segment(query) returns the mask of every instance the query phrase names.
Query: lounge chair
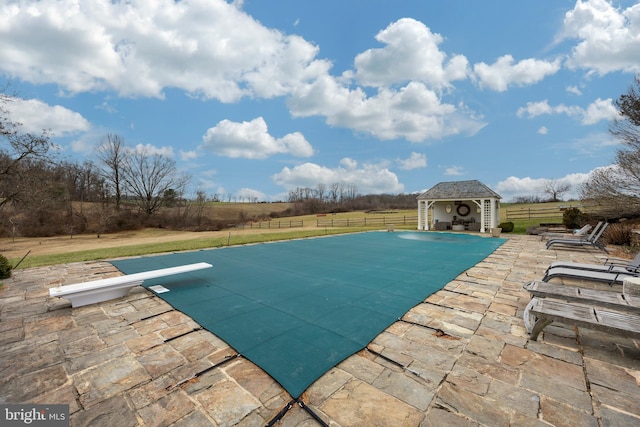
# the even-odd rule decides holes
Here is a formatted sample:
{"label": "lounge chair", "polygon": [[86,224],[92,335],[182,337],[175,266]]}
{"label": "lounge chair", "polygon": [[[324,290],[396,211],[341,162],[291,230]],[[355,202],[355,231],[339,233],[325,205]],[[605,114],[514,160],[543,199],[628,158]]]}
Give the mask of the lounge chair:
{"label": "lounge chair", "polygon": [[587,304],[596,303],[601,306],[625,311],[635,311],[640,313],[640,299],[632,297],[634,293],[630,291],[629,283],[633,280],[638,279],[626,279],[623,285],[623,292],[615,292],[607,290],[602,290],[578,287],[561,284],[549,283],[541,281],[531,281],[522,286],[526,290],[534,297],[543,298],[550,298]]}
{"label": "lounge chair", "polygon": [[586,225],[572,233],[545,232],[540,234],[541,240],[553,238],[584,238],[588,237],[588,233],[592,228],[591,224],[586,224]]}
{"label": "lounge chair", "polygon": [[571,268],[581,270],[624,273],[629,272],[636,273],[640,272],[640,253],[638,253],[633,260],[629,261],[611,259],[607,258],[603,264],[596,264],[582,263],[563,261],[558,261],[552,262],[547,270],[554,268]]}
{"label": "lounge chair", "polygon": [[605,247],[604,243],[600,241],[600,238],[608,226],[608,223],[605,222],[600,228],[599,230],[595,229],[594,230],[587,239],[552,239],[546,242],[546,247],[548,250],[551,246],[556,245],[576,247],[589,247],[589,246],[597,248],[609,253]]}
{"label": "lounge chair", "polygon": [[[526,329],[532,340],[537,340],[539,334],[543,329],[554,321],[556,321],[590,329],[600,330],[609,333],[636,338],[640,338],[640,301],[637,297],[640,293],[640,279],[635,279],[625,280],[622,295],[600,290],[600,296],[595,291],[588,297],[581,297],[577,300],[567,292],[560,290],[561,295],[557,295],[557,290],[541,289],[530,290],[534,296],[525,309],[523,318]],[[620,305],[616,300],[619,296]]]}
{"label": "lounge chair", "polygon": [[611,286],[615,284],[622,284],[625,278],[640,277],[640,272],[634,272],[626,270],[622,271],[602,271],[584,270],[566,267],[554,267],[548,269],[545,274],[542,281],[546,282],[555,277],[561,277],[579,280],[602,282],[609,284]]}
{"label": "lounge chair", "polygon": [[[579,234],[565,234],[559,237],[552,237],[548,240],[565,239],[588,240],[590,240],[594,238],[596,234],[600,229],[600,228],[604,222],[600,220],[596,225],[596,226],[591,229],[591,233],[587,234],[587,232]],[[553,233],[548,233],[551,234]]]}
{"label": "lounge chair", "polygon": [[571,324],[580,327],[597,330],[618,335],[640,338],[640,315],[636,313],[629,313],[611,309],[592,304],[573,303],[549,298],[541,298],[533,297],[525,311],[525,315],[531,319],[524,323],[532,325],[527,329],[531,339],[535,341],[542,330],[554,321]]}

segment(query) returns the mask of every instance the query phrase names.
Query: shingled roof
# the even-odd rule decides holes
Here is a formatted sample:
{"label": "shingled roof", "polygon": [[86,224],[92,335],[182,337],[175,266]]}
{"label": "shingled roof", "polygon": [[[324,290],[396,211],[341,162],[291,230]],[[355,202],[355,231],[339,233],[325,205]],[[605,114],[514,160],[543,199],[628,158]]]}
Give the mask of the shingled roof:
{"label": "shingled roof", "polygon": [[441,182],[418,196],[417,199],[440,200],[458,200],[467,199],[490,198],[500,198],[502,197],[484,184],[477,180],[470,180],[466,181]]}

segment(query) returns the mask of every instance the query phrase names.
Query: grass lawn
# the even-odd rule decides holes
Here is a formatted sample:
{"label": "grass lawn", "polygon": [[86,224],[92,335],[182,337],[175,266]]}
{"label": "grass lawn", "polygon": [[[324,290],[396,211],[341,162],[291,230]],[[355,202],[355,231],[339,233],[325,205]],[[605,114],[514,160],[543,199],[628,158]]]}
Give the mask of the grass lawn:
{"label": "grass lawn", "polygon": [[[57,251],[46,251],[49,253],[31,253],[19,264],[19,268],[26,268],[75,262],[80,262],[172,252],[196,250],[226,246],[268,242],[273,241],[306,238],[328,235],[367,231],[373,228],[351,227],[320,228],[290,229],[275,232],[264,233],[259,230],[255,230],[251,233],[237,233],[233,231],[223,232],[218,232],[211,236],[193,238],[193,234],[185,234],[184,239],[174,238],[167,240],[152,229],[154,238],[145,238],[146,243],[136,244],[122,240],[121,244],[108,247],[99,247],[99,239],[94,239],[96,245],[82,250],[73,250],[75,240],[79,238],[66,239],[66,244],[63,242]],[[8,257],[10,263],[15,266],[23,256]],[[125,239],[130,239],[131,232],[129,232]],[[144,230],[139,235],[145,235]],[[26,254],[28,249],[26,249],[22,253]]]}
{"label": "grass lawn", "polygon": [[[381,213],[350,212],[324,215],[307,215],[271,219],[272,223],[294,221],[303,221],[303,227],[295,228],[269,229],[253,228],[223,230],[216,232],[185,232],[162,229],[148,229],[101,235],[99,239],[96,235],[59,236],[51,238],[0,238],[1,252],[14,266],[20,262],[19,268],[26,268],[74,262],[80,262],[181,251],[195,250],[225,246],[321,236],[325,235],[386,229],[385,225],[380,224],[369,227],[317,227],[317,220],[322,219],[359,219],[417,217],[417,209],[409,210],[388,211]],[[513,234],[525,234],[527,227],[538,225],[541,219],[528,219],[526,220],[514,220]],[[414,230],[416,225],[409,222],[406,226],[395,224],[396,229]],[[542,222],[562,222],[561,214],[557,219],[546,219]],[[501,210],[501,221],[505,220],[506,208]],[[247,208],[250,204],[243,206],[235,206],[234,209]],[[270,206],[258,206],[263,209]]]}

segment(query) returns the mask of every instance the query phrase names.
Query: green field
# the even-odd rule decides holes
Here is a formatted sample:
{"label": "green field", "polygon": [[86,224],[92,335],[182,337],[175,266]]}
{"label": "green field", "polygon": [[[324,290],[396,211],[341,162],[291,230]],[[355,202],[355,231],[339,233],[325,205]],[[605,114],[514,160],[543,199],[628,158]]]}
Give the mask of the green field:
{"label": "green field", "polygon": [[[53,254],[33,254],[25,258],[19,267],[25,268],[74,262],[80,262],[178,251],[197,250],[207,248],[301,238],[382,229],[386,229],[386,225],[378,224],[371,220],[384,218],[389,223],[394,223],[394,229],[416,230],[417,223],[398,224],[393,218],[417,218],[417,210],[403,210],[369,213],[360,211],[321,215],[308,215],[270,219],[270,212],[284,211],[292,206],[287,203],[276,203],[272,204],[260,203],[253,204],[247,203],[217,203],[211,207],[219,218],[230,218],[238,215],[242,212],[253,218],[264,218],[264,221],[255,221],[241,229],[235,228],[220,232],[215,237],[207,236],[200,237],[191,235],[187,238],[164,241],[163,236],[166,230],[148,229],[149,233],[142,231],[142,235],[157,234],[157,240],[152,243],[130,245],[132,237],[126,242],[127,233],[122,233],[122,246],[105,248],[95,248],[80,250],[73,250],[73,244],[63,245],[60,250]],[[538,225],[542,222],[562,223],[562,217],[560,207],[568,204],[559,203],[554,205],[546,204],[515,205],[519,209],[555,208],[555,213],[550,217],[513,220],[514,226],[513,234],[525,234],[528,227]],[[367,218],[371,226],[363,227],[345,227],[317,226],[318,220],[361,220]],[[257,229],[244,234],[236,231],[263,225],[269,221],[275,229],[277,223],[298,222],[304,225],[291,228],[284,227],[276,232],[267,232]],[[501,208],[501,222],[506,221],[507,209],[513,209],[513,205],[503,204]],[[21,258],[9,258],[12,265],[16,265]]]}
{"label": "green field", "polygon": [[[263,243],[271,241],[307,238],[335,234],[340,234],[363,231],[361,229],[334,228],[336,229],[314,229],[310,230],[294,229],[277,233],[260,233],[240,235],[234,235],[230,233],[226,236],[185,240],[139,245],[132,245],[110,248],[65,252],[61,252],[57,254],[28,256],[19,266],[19,268],[27,268],[76,262],[82,262],[163,253],[196,250],[220,247],[230,245],[237,245],[257,243]],[[11,258],[8,260],[14,265],[21,259]]]}

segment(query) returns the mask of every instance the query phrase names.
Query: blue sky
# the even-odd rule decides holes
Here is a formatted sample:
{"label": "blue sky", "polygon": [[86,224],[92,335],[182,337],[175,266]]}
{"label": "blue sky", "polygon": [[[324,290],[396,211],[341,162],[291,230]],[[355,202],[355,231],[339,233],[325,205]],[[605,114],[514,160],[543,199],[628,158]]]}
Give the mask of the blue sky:
{"label": "blue sky", "polygon": [[191,174],[189,192],[202,191],[226,200],[285,200],[290,189],[340,183],[355,185],[360,194],[420,192],[442,181],[478,179],[491,187],[508,201],[517,196],[540,195],[545,179],[570,184],[574,195],[593,169],[611,164],[618,142],[608,134],[609,121],[617,115],[613,102],[629,88],[640,71],[640,5],[630,1],[584,0],[491,1],[349,0],[313,2],[296,0],[188,1],[6,0],[0,4],[0,77],[19,98],[8,104],[13,119],[22,122],[26,130],[50,129],[64,157],[74,160],[97,160],[95,149],[108,133],[120,134],[127,145],[161,153],[174,159],[180,171]]}

